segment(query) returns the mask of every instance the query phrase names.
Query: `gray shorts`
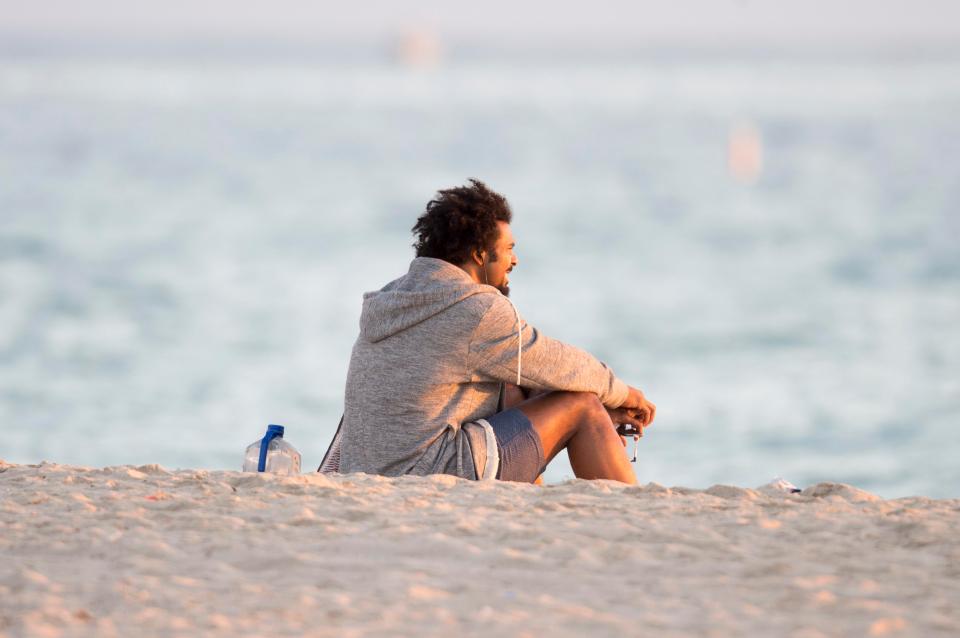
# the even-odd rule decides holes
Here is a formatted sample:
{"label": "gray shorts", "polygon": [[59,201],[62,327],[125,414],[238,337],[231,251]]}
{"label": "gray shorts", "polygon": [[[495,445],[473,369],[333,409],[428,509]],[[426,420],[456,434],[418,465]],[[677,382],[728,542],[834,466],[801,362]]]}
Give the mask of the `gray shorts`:
{"label": "gray shorts", "polygon": [[500,480],[526,482],[533,483],[543,470],[545,461],[541,440],[526,415],[518,408],[512,408],[485,419],[493,429],[497,442],[500,462],[496,478]]}

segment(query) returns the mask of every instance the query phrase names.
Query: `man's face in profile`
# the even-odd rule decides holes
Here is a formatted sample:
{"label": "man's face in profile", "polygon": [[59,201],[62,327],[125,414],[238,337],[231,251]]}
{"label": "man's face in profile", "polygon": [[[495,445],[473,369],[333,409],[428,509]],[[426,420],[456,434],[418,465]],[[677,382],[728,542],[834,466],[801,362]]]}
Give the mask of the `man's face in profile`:
{"label": "man's face in profile", "polygon": [[519,263],[514,252],[515,243],[510,224],[500,221],[498,225],[499,235],[492,252],[485,264],[485,270],[486,282],[490,285],[496,287],[504,296],[509,296],[509,273]]}

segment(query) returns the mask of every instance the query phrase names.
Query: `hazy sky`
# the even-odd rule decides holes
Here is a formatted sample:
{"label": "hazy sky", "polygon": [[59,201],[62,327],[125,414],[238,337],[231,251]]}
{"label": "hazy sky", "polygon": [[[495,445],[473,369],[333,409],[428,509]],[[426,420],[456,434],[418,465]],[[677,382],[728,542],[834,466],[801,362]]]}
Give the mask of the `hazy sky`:
{"label": "hazy sky", "polygon": [[405,28],[427,28],[446,38],[549,41],[561,38],[589,42],[681,42],[685,43],[770,42],[828,42],[846,44],[914,42],[960,43],[960,0],[659,0],[596,0],[592,2],[560,3],[555,0],[490,0],[467,2],[436,0],[360,0],[348,3],[319,0],[173,0],[147,3],[128,0],[0,0],[0,33],[22,36],[57,34],[163,38],[230,37],[288,38],[297,40],[375,38],[392,35]]}

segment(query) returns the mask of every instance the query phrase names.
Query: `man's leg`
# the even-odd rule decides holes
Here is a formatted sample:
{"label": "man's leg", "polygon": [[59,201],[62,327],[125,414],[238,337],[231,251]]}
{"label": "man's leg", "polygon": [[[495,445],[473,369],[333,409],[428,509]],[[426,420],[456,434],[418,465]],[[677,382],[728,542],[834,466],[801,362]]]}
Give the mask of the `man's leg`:
{"label": "man's leg", "polygon": [[596,479],[611,479],[630,484],[636,484],[636,477],[623,450],[623,445],[607,412],[595,394],[584,392],[550,392],[522,402],[514,406],[523,412],[531,422],[541,441],[546,463],[550,462],[563,448],[567,448],[571,466],[577,478]]}

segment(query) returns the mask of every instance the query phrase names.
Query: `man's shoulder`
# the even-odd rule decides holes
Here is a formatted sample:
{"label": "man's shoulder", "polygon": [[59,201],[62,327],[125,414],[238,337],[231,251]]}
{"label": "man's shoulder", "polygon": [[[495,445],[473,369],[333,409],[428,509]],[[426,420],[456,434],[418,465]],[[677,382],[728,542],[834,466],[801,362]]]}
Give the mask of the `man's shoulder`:
{"label": "man's shoulder", "polygon": [[497,338],[502,334],[515,332],[517,323],[517,315],[513,305],[504,295],[494,289],[489,293],[482,293],[474,295],[459,304],[464,306],[463,312],[468,313],[477,336],[485,335],[481,338]]}
{"label": "man's shoulder", "polygon": [[464,306],[464,309],[477,314],[479,319],[485,315],[490,314],[508,313],[510,316],[514,316],[514,307],[511,301],[505,296],[494,288],[490,288],[489,291],[478,292],[463,300],[460,304]]}
{"label": "man's shoulder", "polygon": [[483,291],[472,294],[454,305],[451,309],[470,317],[479,322],[488,311],[498,303],[497,297],[503,297],[499,293],[494,291],[488,292]]}

